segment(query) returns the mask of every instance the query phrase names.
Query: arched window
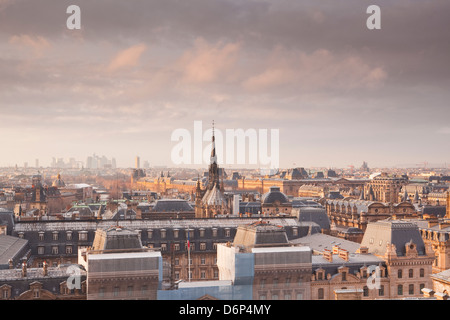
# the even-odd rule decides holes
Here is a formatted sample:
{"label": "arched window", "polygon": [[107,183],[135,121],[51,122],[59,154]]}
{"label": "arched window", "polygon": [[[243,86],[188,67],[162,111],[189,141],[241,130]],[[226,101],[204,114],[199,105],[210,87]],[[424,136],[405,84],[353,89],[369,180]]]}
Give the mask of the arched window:
{"label": "arched window", "polygon": [[398,277],[399,279],[402,278],[402,271],[400,268],[398,271]]}

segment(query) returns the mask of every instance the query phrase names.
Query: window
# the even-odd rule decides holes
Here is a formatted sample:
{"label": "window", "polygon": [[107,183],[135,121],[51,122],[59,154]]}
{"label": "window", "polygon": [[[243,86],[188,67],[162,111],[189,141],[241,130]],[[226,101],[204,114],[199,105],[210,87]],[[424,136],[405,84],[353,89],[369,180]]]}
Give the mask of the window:
{"label": "window", "polygon": [[58,254],[58,246],[52,246],[52,254],[56,254],[54,255]]}
{"label": "window", "polygon": [[425,288],[425,284],[423,283],[422,282],[419,286],[419,291],[421,292],[422,289]]}
{"label": "window", "polygon": [[265,287],[266,280],[264,279],[260,279],[260,287],[261,289]]}
{"label": "window", "polygon": [[40,296],[40,290],[38,288],[34,288],[36,289],[33,289],[33,297],[35,298],[39,298]]}
{"label": "window", "polygon": [[414,275],[413,269],[409,269],[409,278],[413,278],[413,273]]}
{"label": "window", "polygon": [[298,292],[296,295],[296,299],[299,300],[303,300],[303,293],[302,292]]}
{"label": "window", "polygon": [[72,239],[72,232],[70,231],[66,233],[66,237],[67,241],[71,241]]}
{"label": "window", "polygon": [[342,281],[346,281],[347,279],[346,280],[347,272],[342,272]]}
{"label": "window", "polygon": [[279,298],[278,294],[277,293],[273,293],[272,296],[272,300],[278,300]]}
{"label": "window", "polygon": [[363,295],[364,297],[368,297],[369,295],[369,290],[367,286],[364,286],[363,289]]}
{"label": "window", "polygon": [[267,300],[267,298],[266,294],[260,294],[259,296],[259,300]]}
{"label": "window", "polygon": [[66,254],[72,254],[72,246],[66,246]]}
{"label": "window", "polygon": [[402,285],[398,285],[397,290],[397,294],[399,295],[403,295],[403,286]]}
{"label": "window", "polygon": [[291,294],[289,293],[285,293],[284,296],[284,300],[291,300]]}
{"label": "window", "polygon": [[206,279],[206,271],[202,270],[201,273],[201,279]]}
{"label": "window", "polygon": [[380,287],[378,293],[379,296],[384,296],[384,285],[380,285]]}
{"label": "window", "polygon": [[409,286],[409,290],[408,290],[410,295],[413,295],[414,293],[414,284],[410,284]]}
{"label": "window", "polygon": [[200,237],[204,237],[205,235],[205,229],[202,228],[202,230],[201,228],[199,232],[200,236]]}
{"label": "window", "polygon": [[293,227],[292,232],[293,232],[293,236],[298,236],[298,228],[297,227]]}
{"label": "window", "polygon": [[5,289],[3,289],[2,294],[2,298],[4,299],[8,299],[9,297],[9,290]]}
{"label": "window", "polygon": [[319,288],[318,291],[318,299],[324,299],[324,290],[323,288]]}
{"label": "window", "polygon": [[180,262],[179,258],[175,258],[175,265],[178,266],[179,266]]}
{"label": "window", "polygon": [[81,231],[79,234],[79,240],[82,241],[87,241],[88,239],[88,232],[86,231]]}
{"label": "window", "polygon": [[114,297],[118,297],[119,295],[119,287],[117,286],[115,286],[113,290],[113,295]]}
{"label": "window", "polygon": [[219,274],[218,269],[214,269],[214,277],[215,279],[219,278]]}
{"label": "window", "polygon": [[400,268],[398,271],[398,277],[399,279],[402,278],[402,271]]}
{"label": "window", "polygon": [[225,228],[225,237],[230,237],[231,236],[231,232],[230,228]]}
{"label": "window", "polygon": [[128,286],[127,289],[127,296],[130,297],[133,295],[133,286]]}
{"label": "window", "polygon": [[58,232],[54,232],[53,231],[52,236],[53,241],[57,241],[58,240],[58,236],[59,236]]}
{"label": "window", "polygon": [[204,251],[205,249],[206,251],[206,243],[201,243],[200,246],[200,250]]}
{"label": "window", "polygon": [[180,278],[180,273],[181,272],[177,271],[175,273],[175,280],[179,280]]}
{"label": "window", "polygon": [[44,241],[44,232],[39,232],[39,236],[38,234],[39,237],[39,241]]}
{"label": "window", "polygon": [[424,277],[425,275],[425,271],[422,267],[420,270],[420,277]]}
{"label": "window", "polygon": [[166,243],[162,243],[161,246],[161,251],[167,251],[167,244]]}
{"label": "window", "polygon": [[144,296],[148,295],[147,294],[147,286],[145,285],[141,287],[141,294]]}
{"label": "window", "polygon": [[218,233],[217,232],[217,228],[213,228],[212,231],[212,237],[217,237]]}
{"label": "window", "polygon": [[99,295],[100,297],[104,297],[105,293],[105,288],[104,287],[100,287],[99,290]]}
{"label": "window", "polygon": [[203,258],[202,256],[200,264],[203,265],[207,264],[206,263],[206,260],[204,256]]}
{"label": "window", "polygon": [[290,278],[286,278],[285,281],[285,286],[288,287],[289,287],[290,283],[291,283],[291,279]]}
{"label": "window", "polygon": [[164,239],[166,238],[166,230],[165,229],[161,229],[161,238]]}
{"label": "window", "polygon": [[180,249],[180,245],[181,244],[178,243],[174,244],[174,249],[175,251],[179,251]]}
{"label": "window", "polygon": [[38,249],[38,253],[39,255],[43,255],[45,251],[45,247],[41,246],[39,246]]}
{"label": "window", "polygon": [[154,230],[151,229],[147,230],[147,235],[148,239],[151,239],[153,236],[153,231]]}
{"label": "window", "polygon": [[174,229],[173,234],[174,232],[174,238],[178,238],[179,236],[179,230],[178,229]]}
{"label": "window", "polygon": [[273,279],[272,285],[273,283],[273,288],[276,288],[278,285],[278,279]]}

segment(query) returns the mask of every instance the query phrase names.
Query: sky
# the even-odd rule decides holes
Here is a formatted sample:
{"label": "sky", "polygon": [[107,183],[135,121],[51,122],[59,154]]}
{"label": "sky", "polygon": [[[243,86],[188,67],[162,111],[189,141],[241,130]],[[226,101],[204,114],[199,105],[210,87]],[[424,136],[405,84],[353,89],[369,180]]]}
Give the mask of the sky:
{"label": "sky", "polygon": [[[366,160],[370,167],[412,165],[421,163],[450,164],[450,4],[448,0],[348,1],[190,0],[183,1],[169,0],[150,1],[86,0],[0,0],[0,143],[2,147],[0,166],[33,164],[37,158],[42,166],[50,165],[52,157],[85,161],[88,155],[97,154],[116,159],[118,166],[133,167],[136,155],[154,165],[175,166],[172,153],[178,142],[171,139],[174,130],[184,129],[194,134],[194,121],[201,121],[205,132],[214,120],[217,131],[279,129],[278,151],[280,167],[358,167]],[[381,8],[381,30],[369,30],[365,24],[370,15],[365,11],[373,3]],[[65,11],[72,4],[81,8],[81,30],[69,30],[65,24],[69,16]],[[205,141],[203,146],[207,151],[210,142]]]}

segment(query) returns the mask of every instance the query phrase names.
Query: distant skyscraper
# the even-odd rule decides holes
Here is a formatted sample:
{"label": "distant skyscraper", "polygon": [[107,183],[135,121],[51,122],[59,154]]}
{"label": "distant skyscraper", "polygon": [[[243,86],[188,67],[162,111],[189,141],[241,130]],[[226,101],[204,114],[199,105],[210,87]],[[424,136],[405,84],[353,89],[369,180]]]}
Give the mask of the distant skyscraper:
{"label": "distant skyscraper", "polygon": [[135,167],[136,169],[140,169],[140,157],[138,156],[136,156],[135,161]]}
{"label": "distant skyscraper", "polygon": [[39,159],[35,159],[35,167],[38,168],[39,168]]}

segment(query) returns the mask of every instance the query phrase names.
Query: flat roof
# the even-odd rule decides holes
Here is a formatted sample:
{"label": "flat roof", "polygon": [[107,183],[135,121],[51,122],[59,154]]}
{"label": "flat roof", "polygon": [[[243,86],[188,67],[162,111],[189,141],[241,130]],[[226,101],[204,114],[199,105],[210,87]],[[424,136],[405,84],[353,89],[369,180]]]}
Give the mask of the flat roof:
{"label": "flat roof", "polygon": [[306,246],[301,246],[299,247],[274,247],[256,248],[252,248],[252,253],[258,253],[277,252],[310,252],[311,250],[312,249]]}
{"label": "flat roof", "polygon": [[186,282],[184,281],[179,283],[178,286],[180,288],[185,288],[202,287],[229,286],[233,285],[231,280],[216,280],[214,281],[196,281]]}
{"label": "flat roof", "polygon": [[135,252],[113,253],[90,254],[89,254],[87,259],[92,260],[123,259],[136,258],[147,258],[160,257],[161,253],[158,251],[151,251],[147,252]]}

